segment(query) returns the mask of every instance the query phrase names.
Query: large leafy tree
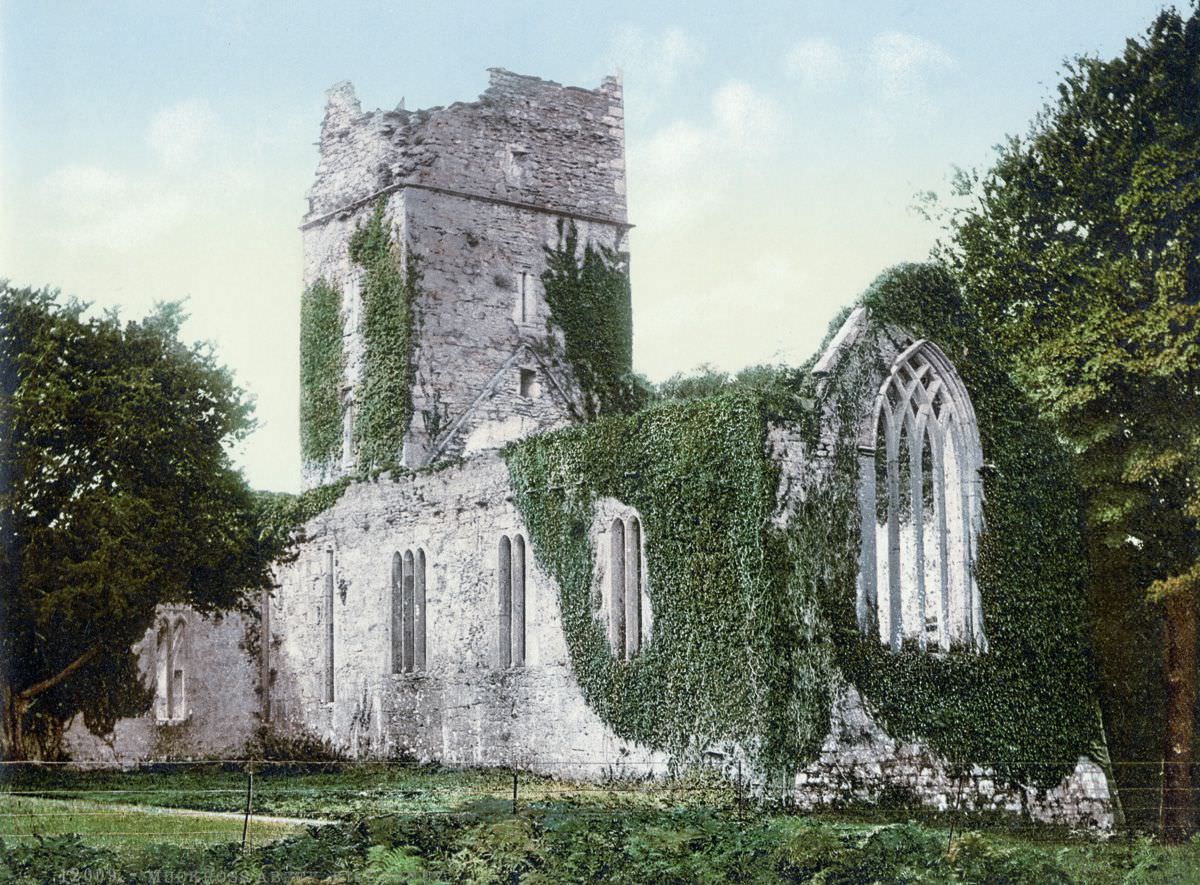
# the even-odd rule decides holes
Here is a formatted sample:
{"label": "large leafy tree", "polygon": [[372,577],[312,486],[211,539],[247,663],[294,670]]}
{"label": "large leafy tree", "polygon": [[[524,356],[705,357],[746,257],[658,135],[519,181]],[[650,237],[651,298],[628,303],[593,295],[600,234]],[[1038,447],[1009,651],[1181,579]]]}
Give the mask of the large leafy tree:
{"label": "large leafy tree", "polygon": [[64,724],[79,712],[91,730],[105,734],[118,718],[144,712],[150,704],[131,647],[152,624],[156,605],[180,602],[207,613],[246,605],[253,591],[270,585],[269,562],[279,552],[278,533],[260,530],[253,494],[228,459],[226,446],[252,428],[250,404],[204,345],[186,346],[177,339],[182,315],[177,305],[161,306],[143,321],[123,323],[114,315],[89,319],[84,304],[65,302],[53,291],[18,289],[0,286],[0,653],[4,755],[12,758],[55,753]]}
{"label": "large leafy tree", "polygon": [[[1163,11],[1142,39],[1129,39],[1123,55],[1114,59],[1080,58],[1067,65],[1057,99],[1043,110],[1026,136],[1006,141],[992,170],[968,183],[972,201],[954,219],[949,255],[986,324],[1012,357],[1015,374],[1074,447],[1088,498],[1087,525],[1098,611],[1098,651],[1107,689],[1109,726],[1121,734],[1125,754],[1146,749],[1135,722],[1153,719],[1156,708],[1164,711],[1158,736],[1162,767],[1161,823],[1168,838],[1184,838],[1195,828],[1191,779],[1196,699],[1196,599],[1200,584],[1200,45],[1200,19]],[[1141,642],[1147,629],[1161,643],[1155,652]],[[1157,772],[1155,765],[1131,770],[1131,782],[1145,784],[1136,772]]]}

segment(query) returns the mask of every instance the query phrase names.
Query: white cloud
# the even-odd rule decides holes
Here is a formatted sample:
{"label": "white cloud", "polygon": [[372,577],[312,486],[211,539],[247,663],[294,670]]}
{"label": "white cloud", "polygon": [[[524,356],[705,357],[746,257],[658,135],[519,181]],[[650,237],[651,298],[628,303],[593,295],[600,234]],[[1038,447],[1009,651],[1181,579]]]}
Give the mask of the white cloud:
{"label": "white cloud", "polygon": [[148,242],[183,218],[187,210],[187,201],[181,194],[160,188],[148,181],[136,181],[121,173],[98,166],[71,165],[54,172],[43,182],[42,193],[48,208],[57,218],[57,227],[65,245],[79,247],[100,247],[119,252],[126,252]]}
{"label": "white cloud", "polygon": [[647,81],[651,90],[660,91],[675,84],[684,70],[702,60],[705,50],[701,43],[677,27],[669,28],[657,35],[649,34],[639,26],[627,24],[620,27],[614,36],[606,62],[607,67],[617,69],[638,81]]}
{"label": "white cloud", "polygon": [[148,160],[132,171],[85,163],[70,164],[51,173],[39,185],[49,221],[47,225],[65,246],[122,254],[150,243],[208,205],[222,186],[236,181],[239,171],[223,150],[223,137],[219,118],[205,103],[186,100],[161,109],[149,120],[143,138]]}
{"label": "white cloud", "polygon": [[146,133],[146,143],[159,162],[165,166],[176,167],[191,165],[201,159],[207,149],[211,149],[217,138],[218,122],[216,115],[207,104],[196,100],[189,100],[174,104],[159,111],[152,119]]}
{"label": "white cloud", "polygon": [[898,32],[889,32],[877,36],[872,42],[869,52],[871,70],[886,94],[895,97],[923,92],[926,87],[926,74],[932,70],[943,70],[954,66],[955,62],[952,56],[937,43],[915,35]]}
{"label": "white cloud", "polygon": [[713,96],[712,105],[717,135],[740,152],[752,153],[767,149],[775,142],[781,127],[782,115],[774,100],[760,93],[747,83],[735,81],[721,86]]}
{"label": "white cloud", "polygon": [[783,66],[789,76],[808,92],[829,91],[841,85],[859,90],[866,122],[873,135],[888,138],[894,135],[905,119],[937,115],[935,74],[954,68],[956,62],[952,55],[938,43],[914,34],[893,31],[878,34],[863,48],[847,50],[825,37],[806,38],[797,43],[783,59]]}
{"label": "white cloud", "polygon": [[847,79],[848,65],[845,52],[837,45],[827,38],[820,37],[805,39],[796,44],[784,59],[784,66],[789,75],[798,81],[805,90],[817,91],[835,86]]}
{"label": "white cloud", "polygon": [[734,168],[770,153],[779,143],[783,128],[783,115],[775,101],[745,82],[729,81],[711,95],[709,117],[702,121],[676,120],[656,131],[644,142],[631,145],[629,169],[636,177],[641,198],[637,211],[642,224],[673,225],[704,206],[719,200]]}

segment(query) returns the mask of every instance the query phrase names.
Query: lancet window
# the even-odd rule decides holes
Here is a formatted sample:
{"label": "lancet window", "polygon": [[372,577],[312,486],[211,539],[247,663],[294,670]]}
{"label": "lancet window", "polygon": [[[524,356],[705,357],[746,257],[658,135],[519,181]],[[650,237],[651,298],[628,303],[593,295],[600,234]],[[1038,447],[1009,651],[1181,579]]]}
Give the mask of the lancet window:
{"label": "lancet window", "polygon": [[519,668],[525,666],[526,654],[526,544],[522,535],[516,534],[510,538],[507,534],[500,537],[497,566],[498,582],[498,663],[501,668]]}
{"label": "lancet window", "polygon": [[160,619],[156,633],[156,695],[155,706],[156,718],[161,722],[167,723],[180,722],[187,718],[186,688],[187,684],[186,621],[181,617]]}
{"label": "lancet window", "polygon": [[626,660],[632,659],[641,649],[643,638],[642,609],[643,601],[641,550],[641,523],[636,516],[613,518],[608,534],[609,544],[609,560],[608,577],[610,582],[608,627],[610,644],[616,657]]}
{"label": "lancet window", "polygon": [[423,672],[426,668],[427,611],[426,606],[426,558],[422,548],[393,553],[391,587],[391,660],[393,673]]}

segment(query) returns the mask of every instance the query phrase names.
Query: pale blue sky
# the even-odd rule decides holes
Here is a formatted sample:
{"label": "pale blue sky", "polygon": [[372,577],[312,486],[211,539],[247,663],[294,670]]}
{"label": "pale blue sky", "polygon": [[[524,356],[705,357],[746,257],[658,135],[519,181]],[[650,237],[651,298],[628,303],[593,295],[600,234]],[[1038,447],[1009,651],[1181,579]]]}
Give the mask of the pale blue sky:
{"label": "pale blue sky", "polygon": [[236,454],[255,486],[294,490],[298,484],[296,365],[300,268],[298,223],[313,170],[324,92],[335,80],[352,79],[365,108],[440,105],[474,98],[486,87],[486,68],[494,65],[590,88],[619,68],[625,83],[635,324],[635,368],[656,380],[706,361],[728,369],[763,361],[804,359],[834,313],[893,262],[923,259],[938,231],[909,210],[917,191],[944,191],[953,167],[985,165],[1004,134],[1023,131],[1056,83],[1063,58],[1082,53],[1117,54],[1126,38],[1146,30],[1161,2],[755,3],[739,9],[728,3],[493,3],[5,2],[0,5],[0,274],[20,284],[53,284],[85,299],[139,316],[156,300],[188,297],[190,337],[209,339],[257,400],[261,428]]}

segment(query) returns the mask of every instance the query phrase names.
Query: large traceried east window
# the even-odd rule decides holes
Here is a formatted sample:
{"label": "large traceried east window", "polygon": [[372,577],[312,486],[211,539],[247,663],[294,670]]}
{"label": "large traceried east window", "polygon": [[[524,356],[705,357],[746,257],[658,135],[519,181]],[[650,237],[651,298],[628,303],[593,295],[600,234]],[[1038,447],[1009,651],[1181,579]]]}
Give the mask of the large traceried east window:
{"label": "large traceried east window", "polygon": [[972,571],[982,522],[981,448],[973,408],[961,379],[940,349],[929,341],[918,340],[898,355],[878,392],[873,409],[859,439],[860,510],[862,537],[857,602],[858,623],[864,633],[876,632],[895,652],[908,643],[947,651],[956,646],[985,651],[980,597]]}

